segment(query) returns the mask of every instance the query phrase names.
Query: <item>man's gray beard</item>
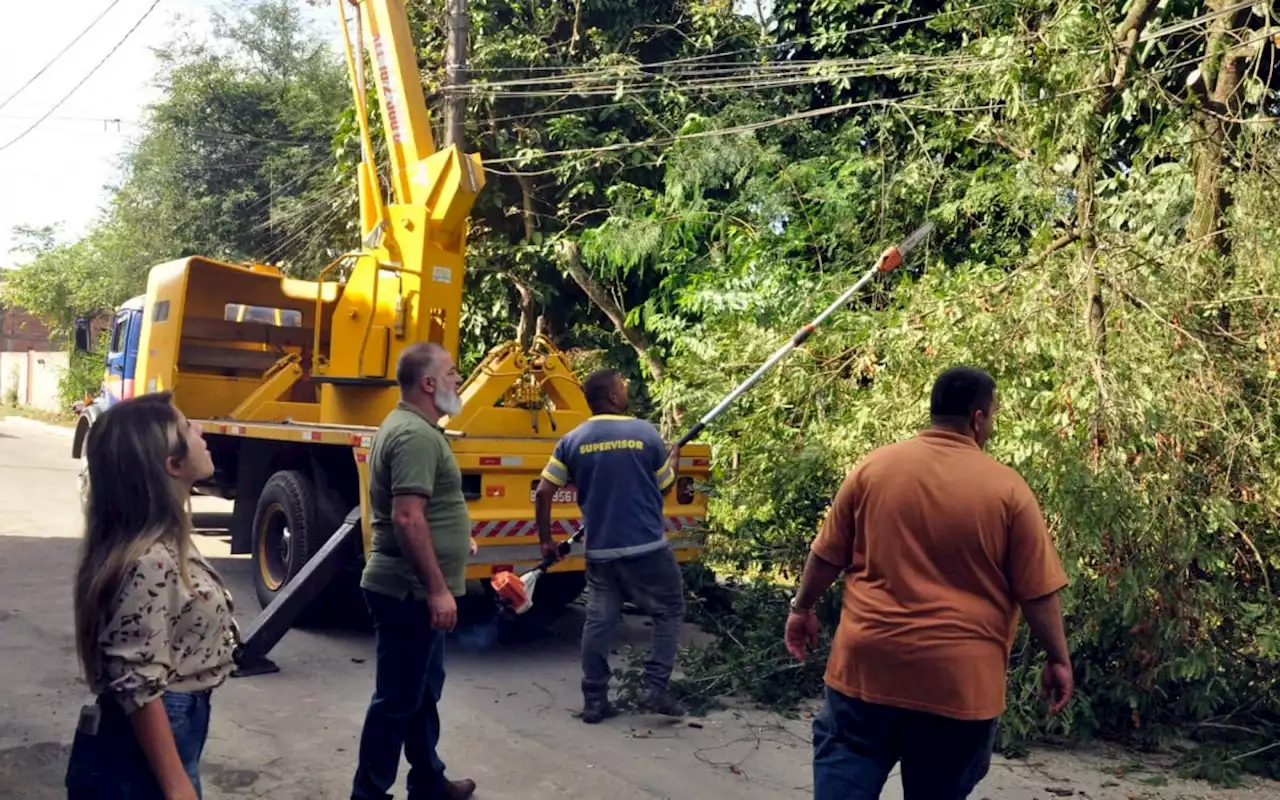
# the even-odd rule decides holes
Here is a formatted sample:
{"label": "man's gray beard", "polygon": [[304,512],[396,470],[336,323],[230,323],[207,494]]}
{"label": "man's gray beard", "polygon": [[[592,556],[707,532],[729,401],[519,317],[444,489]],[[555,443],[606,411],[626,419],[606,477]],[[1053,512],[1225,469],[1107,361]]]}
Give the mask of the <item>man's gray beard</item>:
{"label": "man's gray beard", "polygon": [[454,416],[460,413],[462,408],[462,402],[459,394],[450,390],[438,389],[434,397],[434,402],[438,411],[444,416]]}

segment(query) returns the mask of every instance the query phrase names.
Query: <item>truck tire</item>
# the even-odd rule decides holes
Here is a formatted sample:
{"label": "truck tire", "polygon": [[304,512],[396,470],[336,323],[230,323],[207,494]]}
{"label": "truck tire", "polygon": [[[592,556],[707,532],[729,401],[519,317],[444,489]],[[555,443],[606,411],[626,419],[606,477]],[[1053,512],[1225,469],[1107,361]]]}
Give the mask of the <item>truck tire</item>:
{"label": "truck tire", "polygon": [[99,415],[96,406],[92,406],[81,412],[74,435],[72,449],[72,455],[78,462],[77,483],[82,512],[87,510],[90,492],[90,481],[86,443],[92,425]]}
{"label": "truck tire", "polygon": [[82,450],[79,460],[79,465],[77,479],[81,508],[82,512],[87,511],[89,502],[90,492],[90,477],[89,473],[87,453]]}
{"label": "truck tire", "polygon": [[316,525],[317,511],[312,480],[300,471],[287,470],[274,473],[264,486],[257,502],[253,520],[251,549],[255,592],[260,605],[265,608],[323,545],[331,531],[319,530]]}

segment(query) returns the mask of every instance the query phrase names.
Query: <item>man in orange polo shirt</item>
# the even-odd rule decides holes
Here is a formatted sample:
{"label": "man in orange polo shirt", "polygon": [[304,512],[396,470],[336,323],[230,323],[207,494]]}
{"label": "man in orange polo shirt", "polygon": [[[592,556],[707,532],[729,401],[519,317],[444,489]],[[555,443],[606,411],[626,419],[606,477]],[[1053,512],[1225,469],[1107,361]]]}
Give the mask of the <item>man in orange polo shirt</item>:
{"label": "man in orange polo shirt", "polygon": [[968,796],[989,768],[998,717],[1005,711],[1006,673],[1020,608],[1035,637],[1049,655],[1042,682],[1054,714],[1070,701],[1074,686],[1059,597],[1068,580],[1048,534],[1037,501],[1020,475],[983,453],[996,409],[995,381],[982,370],[956,366],[936,380],[931,397],[931,428],[911,439],[872,451],[845,479],[814,542],[785,628],[787,649],[800,660],[817,641],[818,624],[812,607],[843,570],[845,577],[842,613],[825,674],[826,699],[813,725],[815,800],[877,799],[892,768],[899,762],[906,800],[959,800]]}

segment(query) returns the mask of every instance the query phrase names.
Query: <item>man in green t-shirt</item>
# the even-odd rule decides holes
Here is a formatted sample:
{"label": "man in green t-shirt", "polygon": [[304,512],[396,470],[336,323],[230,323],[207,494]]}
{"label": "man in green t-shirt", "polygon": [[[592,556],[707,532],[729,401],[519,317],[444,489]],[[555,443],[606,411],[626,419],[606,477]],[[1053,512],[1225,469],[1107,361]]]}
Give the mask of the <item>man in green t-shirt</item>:
{"label": "man in green t-shirt", "polygon": [[372,538],[361,584],[376,630],[376,686],[361,736],[358,765],[351,796],[353,800],[385,800],[396,778],[402,749],[410,765],[406,786],[408,797],[465,800],[475,792],[472,780],[449,781],[436,750],[441,729],[437,706],[444,684],[443,662],[445,635],[457,622],[456,597],[464,595],[466,560],[474,546],[459,468],[438,420],[462,410],[458,390],[462,382],[450,354],[437,344],[420,342],[403,350],[396,369],[402,400],[378,430],[369,459]]}

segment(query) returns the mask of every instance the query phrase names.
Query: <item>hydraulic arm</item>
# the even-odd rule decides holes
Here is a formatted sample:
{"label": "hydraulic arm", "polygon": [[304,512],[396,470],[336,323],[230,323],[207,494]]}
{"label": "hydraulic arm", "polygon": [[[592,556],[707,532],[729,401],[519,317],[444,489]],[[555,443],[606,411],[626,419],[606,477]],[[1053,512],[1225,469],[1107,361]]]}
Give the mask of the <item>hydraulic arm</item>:
{"label": "hydraulic arm", "polygon": [[[362,144],[362,162],[359,174],[362,250],[345,257],[352,267],[334,313],[328,356],[318,366],[315,381],[321,385],[322,418],[334,418],[328,411],[355,411],[373,399],[367,391],[389,386],[400,350],[414,342],[433,341],[456,354],[463,285],[467,219],[476,196],[484,185],[484,173],[478,154],[465,154],[455,145],[437,151],[432,135],[404,0],[337,0]],[[385,202],[374,161],[365,88],[365,53],[370,55],[387,138],[390,202]]]}

